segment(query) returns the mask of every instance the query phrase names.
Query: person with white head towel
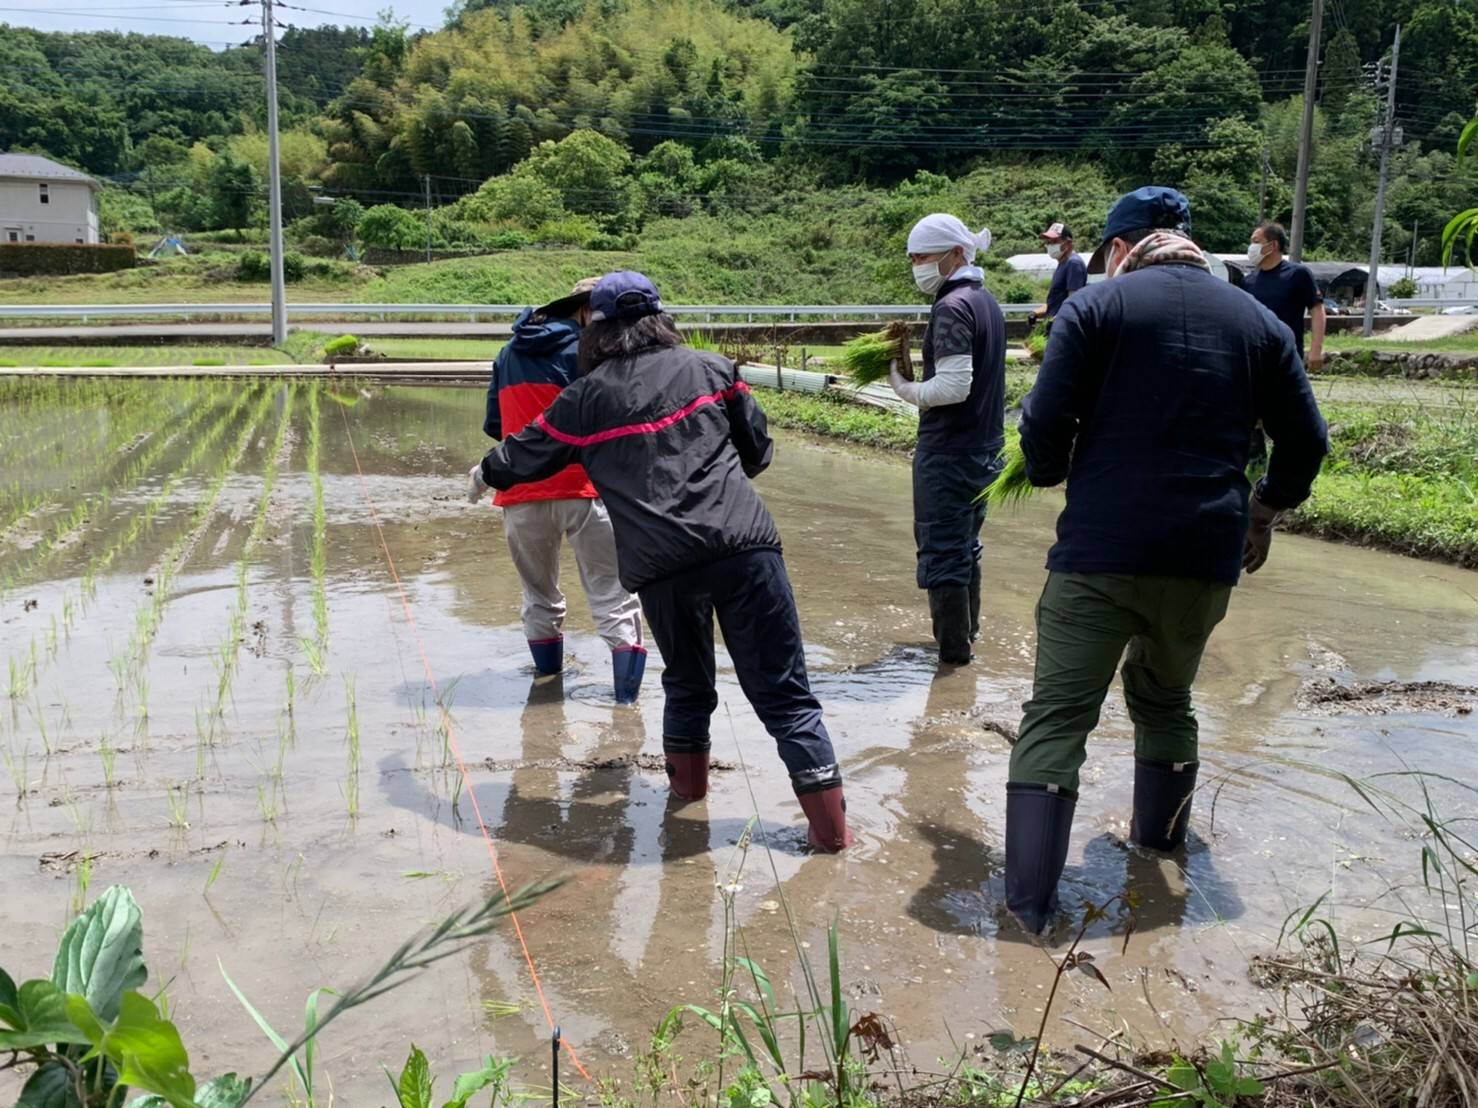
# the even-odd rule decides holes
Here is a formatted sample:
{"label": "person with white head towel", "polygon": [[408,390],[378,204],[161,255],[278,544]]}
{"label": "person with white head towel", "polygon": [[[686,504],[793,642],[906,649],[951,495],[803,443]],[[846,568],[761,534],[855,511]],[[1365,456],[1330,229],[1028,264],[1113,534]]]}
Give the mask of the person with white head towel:
{"label": "person with white head towel", "polygon": [[928,592],[933,631],[943,665],[964,665],[972,661],[971,643],[979,634],[982,577],[980,533],[987,510],[979,495],[1000,470],[1004,440],[1006,322],[998,303],[984,287],[983,271],[973,263],[991,244],[990,230],[972,231],[954,215],[935,213],[920,220],[908,235],[907,250],[917,288],[934,301],[922,346],[923,373],[915,382],[910,358],[895,365],[889,379],[897,396],[919,407],[919,435],[913,463],[914,522],[917,551],[917,584]]}

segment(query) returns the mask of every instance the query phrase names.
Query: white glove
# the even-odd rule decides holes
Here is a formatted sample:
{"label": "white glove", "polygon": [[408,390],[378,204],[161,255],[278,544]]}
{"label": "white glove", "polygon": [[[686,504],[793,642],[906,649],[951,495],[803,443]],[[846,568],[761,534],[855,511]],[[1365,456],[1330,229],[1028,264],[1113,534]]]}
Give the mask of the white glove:
{"label": "white glove", "polygon": [[481,471],[481,463],[473,466],[469,472],[469,484],[467,498],[469,503],[477,504],[485,497],[490,488],[483,478]]}
{"label": "white glove", "polygon": [[890,368],[889,383],[895,393],[900,399],[918,405],[919,383],[905,380],[899,372],[897,366],[897,362],[892,362]]}

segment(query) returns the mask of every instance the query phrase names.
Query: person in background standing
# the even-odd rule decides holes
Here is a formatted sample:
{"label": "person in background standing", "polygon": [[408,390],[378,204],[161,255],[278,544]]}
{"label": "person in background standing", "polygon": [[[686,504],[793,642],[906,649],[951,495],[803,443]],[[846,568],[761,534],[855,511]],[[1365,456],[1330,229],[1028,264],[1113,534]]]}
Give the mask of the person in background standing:
{"label": "person in background standing", "polygon": [[[536,670],[542,677],[561,673],[564,662],[562,629],[567,605],[559,585],[561,542],[569,539],[600,635],[611,650],[615,700],[631,704],[638,696],[648,655],[642,644],[640,602],[619,580],[615,540],[609,516],[588,476],[578,464],[572,464],[544,480],[497,492],[494,503],[503,509],[504,533],[524,591],[522,622]],[[499,441],[517,434],[540,415],[578,375],[577,350],[582,327],[588,319],[590,294],[597,281],[589,278],[576,284],[570,295],[538,308],[525,309],[515,322],[512,338],[497,355],[488,389],[484,432]]]}
{"label": "person in background standing", "polygon": [[[1184,843],[1198,767],[1198,728],[1190,694],[1208,639],[1223,617],[1238,577],[1265,564],[1276,519],[1306,499],[1328,448],[1327,431],[1288,329],[1212,272],[1204,253],[1190,240],[1190,204],[1174,189],[1150,186],[1124,195],[1109,211],[1102,241],[1088,269],[1110,277],[1073,297],[1057,317],[1036,384],[1022,405],[1021,443],[1031,483],[1048,488],[1066,479],[1066,502],[1048,558],[1049,577],[1037,607],[1037,644],[1033,689],[1011,757],[1006,801],[1005,886],[1006,905],[1031,932],[1040,932],[1057,906],[1056,889],[1066,861],[1086,743],[1121,660],[1125,702],[1135,733],[1134,784],[1130,840],[1146,848],[1172,852]],[[1261,419],[1275,443],[1266,475],[1253,490],[1245,474],[1252,428]]]}
{"label": "person in background standing", "polygon": [[973,264],[978,252],[989,249],[990,231],[971,233],[955,215],[932,214],[918,222],[908,236],[907,250],[917,288],[934,300],[923,342],[923,380],[915,383],[910,359],[894,365],[889,378],[896,395],[919,408],[919,432],[913,463],[913,488],[918,587],[927,590],[933,631],[942,665],[966,665],[972,660],[971,643],[979,634],[982,578],[980,533],[987,509],[979,494],[999,473],[1004,440],[1006,322],[997,301],[985,288],[983,271]]}
{"label": "person in background standing", "polygon": [[1075,251],[1072,231],[1062,222],[1054,222],[1040,237],[1046,245],[1046,253],[1058,264],[1050,285],[1046,304],[1032,313],[1030,318],[1033,323],[1053,320],[1070,296],[1086,285],[1088,275],[1086,262]]}
{"label": "person in background standing", "polygon": [[1253,267],[1244,278],[1244,289],[1291,329],[1300,358],[1304,359],[1304,320],[1308,314],[1310,341],[1306,364],[1309,372],[1319,372],[1324,365],[1323,347],[1327,322],[1323,293],[1308,267],[1288,260],[1285,256],[1289,239],[1286,231],[1279,223],[1265,222],[1253,230],[1247,258]]}

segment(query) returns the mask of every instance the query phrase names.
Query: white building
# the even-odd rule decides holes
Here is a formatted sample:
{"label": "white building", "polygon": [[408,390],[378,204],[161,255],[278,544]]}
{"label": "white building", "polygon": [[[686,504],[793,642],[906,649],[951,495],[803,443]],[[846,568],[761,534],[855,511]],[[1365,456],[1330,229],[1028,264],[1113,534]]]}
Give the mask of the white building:
{"label": "white building", "polygon": [[0,153],[0,243],[36,242],[40,243],[95,244],[99,241],[97,198],[102,186],[90,176],[41,156]]}

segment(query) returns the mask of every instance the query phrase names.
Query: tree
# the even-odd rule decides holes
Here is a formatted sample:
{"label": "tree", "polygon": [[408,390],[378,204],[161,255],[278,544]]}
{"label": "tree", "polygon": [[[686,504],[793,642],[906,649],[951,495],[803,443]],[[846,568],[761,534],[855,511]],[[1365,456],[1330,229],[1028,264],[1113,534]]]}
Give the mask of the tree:
{"label": "tree", "polygon": [[404,250],[422,248],[426,243],[426,225],[423,219],[408,211],[393,205],[379,205],[366,210],[358,221],[357,234],[363,245],[389,249]]}
{"label": "tree", "polygon": [[541,143],[530,155],[524,166],[525,170],[558,191],[564,206],[570,212],[594,216],[604,226],[619,226],[627,217],[631,208],[632,184],[628,176],[631,165],[631,155],[615,141],[593,131],[584,130],[574,132],[562,141]]}
{"label": "tree", "polygon": [[1352,95],[1362,84],[1361,59],[1358,44],[1353,33],[1345,27],[1335,34],[1326,48],[1322,67],[1323,83],[1323,105],[1327,110],[1336,114],[1343,112]]}
{"label": "tree", "polygon": [[252,225],[263,201],[262,186],[252,165],[227,152],[216,157],[210,167],[207,178],[207,192],[210,202],[210,221],[215,228],[244,228]]}

